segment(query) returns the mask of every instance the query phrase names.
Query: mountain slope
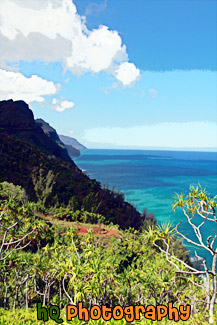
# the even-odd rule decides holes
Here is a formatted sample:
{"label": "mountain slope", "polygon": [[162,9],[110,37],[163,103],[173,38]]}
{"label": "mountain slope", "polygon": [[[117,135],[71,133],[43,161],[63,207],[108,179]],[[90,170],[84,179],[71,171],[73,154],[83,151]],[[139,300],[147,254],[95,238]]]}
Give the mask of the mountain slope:
{"label": "mountain slope", "polygon": [[35,120],[38,126],[39,125],[42,129],[46,135],[47,135],[56,143],[63,149],[66,149],[70,157],[76,157],[80,156],[80,151],[72,146],[70,145],[66,145],[60,140],[59,136],[54,128],[52,127],[46,122],[42,119],[37,119]]}
{"label": "mountain slope", "polygon": [[52,140],[60,146],[60,147],[65,148],[64,144],[60,139],[56,131],[53,127],[51,127],[49,123],[45,122],[43,119],[39,118],[40,119],[35,119],[35,121],[37,124],[37,125],[41,127],[45,134],[49,136]]}
{"label": "mountain slope", "polygon": [[73,164],[71,159],[68,154],[66,149],[62,148],[44,133],[42,129],[37,124],[34,119],[32,112],[24,101],[18,101],[8,100],[6,101],[0,101],[0,132],[9,135],[26,142],[39,149],[45,153],[55,156],[69,162]]}
{"label": "mountain slope", "polygon": [[70,145],[79,150],[82,150],[87,149],[85,146],[80,143],[74,138],[68,136],[60,135],[59,136],[60,140],[66,145]]}
{"label": "mountain slope", "polygon": [[105,216],[107,220],[115,224],[119,224],[121,228],[133,227],[138,228],[142,222],[142,218],[140,214],[135,208],[125,201],[122,195],[100,187],[100,183],[95,180],[92,180],[87,176],[81,172],[79,168],[58,158],[49,156],[43,153],[37,149],[22,141],[7,135],[0,133],[0,182],[7,181],[23,187],[26,191],[30,200],[36,201],[40,200],[46,207],[65,205],[70,204],[71,208],[75,210],[82,210],[101,214]]}
{"label": "mountain slope", "polygon": [[70,159],[67,154],[67,152],[65,157],[69,159],[61,159],[61,154],[65,152],[43,132],[41,128],[34,121],[32,112],[24,102],[5,101],[0,103],[0,182],[7,181],[23,187],[32,201],[40,201],[45,207],[64,206],[69,206],[73,211],[80,210],[98,213],[106,217],[107,221],[120,225],[121,228],[133,227],[138,228],[141,224],[143,219],[139,212],[131,205],[124,201],[123,195],[112,191],[108,189],[102,189],[99,182],[92,180],[79,169]]}

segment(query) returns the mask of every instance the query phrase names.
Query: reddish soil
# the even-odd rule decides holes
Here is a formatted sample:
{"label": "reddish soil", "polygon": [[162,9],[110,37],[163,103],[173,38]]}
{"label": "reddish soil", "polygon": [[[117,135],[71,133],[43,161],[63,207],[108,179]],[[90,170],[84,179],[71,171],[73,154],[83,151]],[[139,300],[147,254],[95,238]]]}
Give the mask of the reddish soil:
{"label": "reddish soil", "polygon": [[[113,235],[117,237],[119,237],[120,236],[117,230],[113,229],[108,229],[105,225],[101,224],[99,226],[81,225],[77,224],[79,225],[72,224],[74,225],[72,226],[77,228],[77,234],[79,235],[83,235],[88,234],[88,231],[91,230],[93,231],[93,235],[101,237],[105,237]],[[45,215],[41,213],[37,213],[37,215],[43,218],[48,218],[51,224],[54,218],[52,215],[46,216]],[[65,220],[63,222],[64,225],[65,221]],[[68,221],[67,223],[69,223]]]}
{"label": "reddish soil", "polygon": [[83,235],[87,234],[90,229],[93,231],[93,235],[100,236],[100,237],[104,237],[113,235],[115,236],[119,236],[118,232],[117,230],[109,229],[104,228],[102,224],[101,226],[103,227],[93,226],[95,227],[82,226],[84,225],[77,227],[78,231],[77,234],[79,235]]}

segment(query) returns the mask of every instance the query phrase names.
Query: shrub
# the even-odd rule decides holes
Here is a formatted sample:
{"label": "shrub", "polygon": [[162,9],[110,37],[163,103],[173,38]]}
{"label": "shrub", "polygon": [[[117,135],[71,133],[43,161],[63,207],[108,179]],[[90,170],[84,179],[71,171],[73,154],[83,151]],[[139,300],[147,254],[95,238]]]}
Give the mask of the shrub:
{"label": "shrub", "polygon": [[6,200],[7,201],[12,200],[17,203],[26,203],[27,201],[27,195],[25,191],[21,186],[17,186],[11,183],[9,183],[5,181],[5,182],[0,183],[0,199]]}

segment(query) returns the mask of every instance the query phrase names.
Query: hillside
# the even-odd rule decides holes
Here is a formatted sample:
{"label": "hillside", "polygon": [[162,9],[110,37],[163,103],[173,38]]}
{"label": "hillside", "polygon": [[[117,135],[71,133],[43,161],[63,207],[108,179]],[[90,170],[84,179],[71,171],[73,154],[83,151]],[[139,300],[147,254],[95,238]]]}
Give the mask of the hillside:
{"label": "hillside", "polygon": [[82,150],[87,149],[85,146],[80,143],[74,138],[68,136],[60,135],[59,136],[62,142],[66,145],[70,145],[79,150]]}
{"label": "hillside", "polygon": [[55,156],[73,164],[72,160],[68,155],[67,150],[62,148],[43,132],[43,130],[36,123],[32,112],[24,101],[18,101],[9,100],[5,101],[0,101],[0,132],[15,137],[13,138],[19,139],[31,145],[45,153]]}
{"label": "hillside", "polygon": [[[57,206],[69,206],[72,211],[83,210],[101,214],[105,216],[107,220],[119,225],[123,228],[133,227],[138,228],[141,224],[143,219],[139,212],[131,205],[124,201],[123,195],[110,190],[101,188],[100,183],[95,180],[90,180],[71,160],[65,151],[49,138],[35,122],[32,113],[26,104],[22,102],[5,101],[0,103],[0,151],[1,155],[0,164],[0,182],[7,181],[23,187],[32,201],[38,201],[46,207]],[[65,159],[61,159],[62,154]]]}
{"label": "hillside", "polygon": [[[124,201],[124,195],[101,187],[99,182],[92,180],[79,169],[71,160],[67,161],[58,156],[62,151],[52,154],[55,147],[65,151],[35,123],[32,113],[24,102],[7,102],[1,103],[0,156],[0,238],[4,238],[0,253],[0,324],[40,324],[36,319],[36,307],[38,303],[48,306],[56,304],[61,307],[61,317],[65,320],[65,307],[68,303],[75,304],[82,300],[85,307],[90,308],[94,305],[114,308],[118,305],[125,307],[139,304],[150,307],[173,305],[178,311],[181,306],[188,307],[187,318],[189,324],[206,324],[208,319],[206,311],[207,301],[212,295],[203,289],[202,282],[198,276],[185,277],[179,275],[192,268],[188,254],[170,224],[149,227],[145,214],[141,215],[132,205]],[[150,310],[141,314],[141,322],[133,322],[144,325],[152,319],[156,320],[155,311],[150,318]],[[133,320],[126,313],[123,325],[127,324]],[[182,324],[182,315],[173,318]],[[162,324],[167,324],[168,318],[165,313]],[[203,194],[203,203],[210,202]],[[72,324],[77,323],[77,319],[73,319]],[[180,206],[179,199],[175,204]],[[175,259],[175,263],[168,259]],[[193,311],[191,315],[190,303]],[[217,204],[212,201],[213,207]],[[115,324],[112,320],[109,324]],[[95,325],[105,324],[101,322]]]}
{"label": "hillside", "polygon": [[45,122],[44,120],[40,118],[41,119],[35,119],[36,124],[41,127],[45,134],[49,136],[52,140],[53,141],[59,145],[60,147],[65,148],[64,144],[60,139],[56,131],[53,127],[51,127],[49,123]]}
{"label": "hillside", "polygon": [[72,157],[76,157],[80,156],[80,151],[72,146],[70,145],[66,145],[60,140],[59,136],[54,128],[49,125],[50,124],[46,122],[42,119],[35,119],[36,123],[41,127],[45,134],[46,134],[57,144],[62,148],[67,150],[69,156]]}
{"label": "hillside", "polygon": [[64,145],[67,151],[69,156],[73,159],[73,157],[79,157],[80,155],[80,151],[72,146],[70,145],[64,144],[66,145]]}
{"label": "hillside", "polygon": [[[57,322],[65,324],[83,324],[87,322],[86,315],[83,323],[76,318],[66,322],[66,306],[69,304],[77,306],[81,300],[84,307],[90,310],[94,304],[100,307],[104,306],[112,310],[117,305],[124,310],[121,322],[115,317],[108,317],[106,322],[102,318],[98,320],[90,320],[90,325],[119,324],[126,325],[130,323],[144,325],[153,323],[162,324],[176,323],[193,325],[198,324],[207,324],[208,319],[205,307],[205,290],[201,289],[200,280],[195,275],[190,278],[179,277],[174,263],[169,263],[168,258],[163,254],[151,243],[153,238],[157,239],[158,243],[167,238],[167,242],[175,245],[169,249],[171,253],[175,252],[183,257],[186,253],[183,247],[177,246],[178,242],[175,237],[168,234],[166,228],[159,231],[158,229],[141,232],[130,229],[124,231],[112,226],[106,226],[102,224],[83,224],[79,222],[70,222],[49,216],[38,215],[36,211],[37,205],[28,202],[24,203],[25,195],[21,189],[10,184],[0,184],[0,216],[4,211],[4,216],[0,222],[5,226],[12,225],[19,219],[18,227],[12,227],[12,232],[8,233],[7,241],[0,253],[0,270],[0,324],[8,325],[35,324],[44,324],[43,319],[48,324],[55,324],[54,318],[37,318],[37,303],[43,304],[45,310],[52,305],[60,306],[61,319]],[[144,309],[134,318],[133,307],[139,304]],[[0,238],[3,238],[7,228],[0,227]],[[163,308],[172,312],[163,313],[159,311],[159,306]],[[17,242],[24,246],[23,250],[16,246]],[[186,266],[182,265],[182,270],[186,272]],[[217,319],[215,313],[214,324]],[[11,191],[5,191],[8,187]],[[132,309],[128,312],[130,305]]]}

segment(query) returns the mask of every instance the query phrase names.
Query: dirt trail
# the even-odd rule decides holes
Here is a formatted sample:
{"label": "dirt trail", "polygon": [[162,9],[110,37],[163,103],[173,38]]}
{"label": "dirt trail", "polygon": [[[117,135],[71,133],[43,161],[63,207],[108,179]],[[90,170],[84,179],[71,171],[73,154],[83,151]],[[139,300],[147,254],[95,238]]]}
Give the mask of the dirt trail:
{"label": "dirt trail", "polygon": [[77,229],[77,234],[79,235],[83,235],[88,234],[88,231],[92,229],[93,235],[101,237],[105,237],[113,235],[117,237],[119,237],[120,236],[118,232],[118,230],[108,228],[103,224],[98,225],[94,225],[86,224],[87,225],[82,224],[78,224],[74,222],[70,222],[65,220],[58,220],[53,217],[55,216],[49,215],[45,216],[44,214],[40,213],[37,214],[37,215],[45,220],[50,222],[54,224],[61,224],[68,227],[72,226]]}
{"label": "dirt trail", "polygon": [[118,231],[113,229],[108,229],[102,225],[100,226],[102,227],[95,226],[91,227],[85,226],[79,226],[77,227],[78,231],[77,234],[79,235],[83,235],[87,234],[90,229],[93,231],[93,235],[100,236],[102,237],[114,235],[115,236],[119,236]]}

